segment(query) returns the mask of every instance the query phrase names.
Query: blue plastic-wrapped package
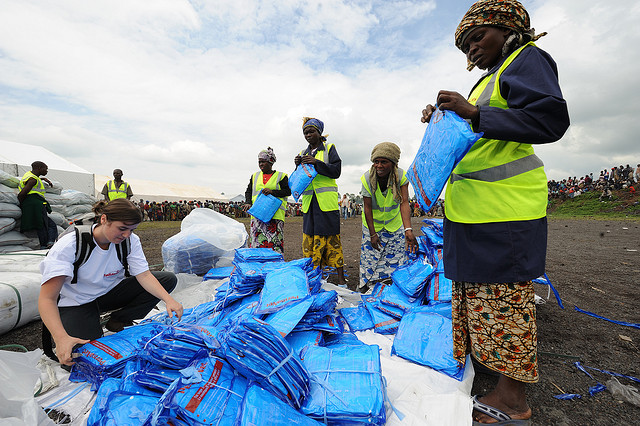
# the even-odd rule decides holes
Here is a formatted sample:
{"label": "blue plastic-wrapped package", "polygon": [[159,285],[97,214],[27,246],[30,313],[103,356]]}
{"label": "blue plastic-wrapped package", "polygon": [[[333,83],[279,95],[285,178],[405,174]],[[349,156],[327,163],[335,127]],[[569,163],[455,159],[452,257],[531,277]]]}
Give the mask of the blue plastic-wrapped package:
{"label": "blue plastic-wrapped package", "polygon": [[306,314],[313,302],[312,298],[307,298],[305,299],[296,301],[295,303],[285,306],[277,311],[267,315],[263,320],[268,323],[278,331],[284,338],[288,335]]}
{"label": "blue plastic-wrapped package", "polygon": [[300,322],[294,329],[294,331],[301,331],[314,330],[323,331],[327,333],[334,334],[340,334],[344,332],[344,324],[341,320],[340,316],[336,314],[330,314],[320,319],[315,323],[304,323]]}
{"label": "blue plastic-wrapped package", "polygon": [[232,274],[234,267],[232,266],[226,266],[224,267],[212,268],[203,276],[203,280],[223,279],[227,278]]}
{"label": "blue plastic-wrapped package", "polygon": [[436,313],[452,320],[452,311],[451,302],[437,302],[431,301],[427,304],[422,306],[421,309],[425,312],[431,312]]}
{"label": "blue plastic-wrapped package", "polygon": [[349,332],[345,332],[341,334],[334,334],[328,335],[323,346],[327,347],[338,346],[348,346],[353,345],[358,346],[366,344],[359,340],[357,336],[353,333]]}
{"label": "blue plastic-wrapped package", "polygon": [[453,358],[453,348],[452,323],[451,319],[432,312],[433,308],[426,306],[421,306],[410,311],[403,317],[394,340],[391,353],[416,363],[428,366],[461,382],[464,372],[464,364],[460,363]]}
{"label": "blue plastic-wrapped package", "polygon": [[231,426],[235,424],[248,383],[247,379],[237,373],[225,360],[209,355],[195,360],[188,368],[181,370],[182,376],[173,383],[160,399],[150,419],[150,425],[182,424],[197,425],[210,425]]}
{"label": "blue plastic-wrapped package", "polygon": [[322,331],[312,330],[306,331],[292,332],[287,335],[285,339],[291,346],[295,353],[298,354],[307,346],[322,346],[324,342],[323,335]]}
{"label": "blue plastic-wrapped package", "polygon": [[404,265],[395,270],[392,274],[393,283],[399,287],[408,297],[415,299],[420,297],[429,279],[435,270],[434,266],[424,257],[418,256],[415,260]]}
{"label": "blue plastic-wrapped package", "polygon": [[399,319],[384,312],[378,309],[377,306],[379,302],[378,298],[364,295],[362,297],[363,302],[373,321],[375,332],[381,334],[392,334],[396,333],[400,323]]}
{"label": "blue plastic-wrapped package", "polygon": [[162,254],[164,265],[164,270],[176,273],[186,273],[200,275],[204,274],[214,266],[221,253],[217,248],[208,242],[194,235],[182,233],[178,233],[165,241],[162,246]]}
{"label": "blue plastic-wrapped package", "polygon": [[419,299],[414,300],[408,296],[396,285],[389,285],[384,288],[381,295],[379,297],[380,304],[399,309],[403,313],[414,307],[418,306],[422,303]]}
{"label": "blue plastic-wrapped package", "polygon": [[259,220],[263,222],[269,222],[273,217],[279,208],[280,209],[283,205],[284,201],[270,194],[265,194],[260,192],[247,213]]}
{"label": "blue plastic-wrapped package", "polygon": [[467,122],[452,111],[442,111],[438,108],[433,114],[424,134],[421,145],[407,172],[407,176],[413,187],[418,201],[424,211],[429,211],[444,187],[455,166],[466,154],[477,140],[481,137],[483,133],[474,133]]}
{"label": "blue plastic-wrapped package", "polygon": [[257,312],[262,314],[274,312],[290,304],[303,299],[309,296],[309,291],[307,275],[304,270],[297,267],[286,267],[269,272],[266,277],[263,289],[261,293],[260,303]]}
{"label": "blue plastic-wrapped package", "polygon": [[254,384],[247,391],[241,407],[241,413],[236,426],[320,426],[321,424],[314,420],[302,414],[267,391]]}
{"label": "blue plastic-wrapped package", "polygon": [[428,284],[426,297],[429,301],[450,302],[452,298],[452,280],[445,277],[443,272],[438,272],[431,277]]}
{"label": "blue plastic-wrapped package", "polygon": [[120,389],[121,380],[115,379],[107,379],[102,385],[98,391],[95,402],[87,420],[87,426],[138,426],[144,424],[156,406],[160,398],[160,395],[146,395],[131,393]]}
{"label": "blue plastic-wrapped package", "polygon": [[378,345],[338,345],[329,347],[308,347],[302,354],[304,364],[314,378],[311,383],[311,390],[301,409],[304,414],[326,424],[354,424],[363,424],[384,425],[386,420],[384,401],[385,393],[380,361],[379,349]]}
{"label": "blue plastic-wrapped package", "polygon": [[339,310],[340,313],[346,321],[349,327],[352,332],[365,330],[374,328],[374,322],[369,312],[364,303],[360,303],[358,306],[343,308]]}
{"label": "blue plastic-wrapped package", "polygon": [[330,314],[334,313],[338,299],[338,295],[335,290],[327,291],[322,290],[318,293],[310,296],[313,302],[308,311],[300,321],[300,323],[307,324],[315,324],[323,318]]}
{"label": "blue plastic-wrapped package", "polygon": [[282,254],[268,248],[240,248],[235,250],[235,254],[233,263],[242,262],[249,262],[253,261],[260,262],[283,262],[284,260]]}
{"label": "blue plastic-wrapped package", "polygon": [[317,174],[317,172],[314,166],[310,164],[300,164],[289,176],[289,186],[291,190],[291,193],[295,201],[298,202],[302,194],[311,183]]}

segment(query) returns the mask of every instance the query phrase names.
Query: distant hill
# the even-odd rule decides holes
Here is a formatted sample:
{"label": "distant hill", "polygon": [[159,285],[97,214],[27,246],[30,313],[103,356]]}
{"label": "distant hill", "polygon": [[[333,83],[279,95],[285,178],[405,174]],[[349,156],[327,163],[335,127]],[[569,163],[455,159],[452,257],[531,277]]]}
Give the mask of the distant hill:
{"label": "distant hill", "polygon": [[554,218],[569,218],[573,217],[578,218],[583,217],[608,219],[611,218],[627,218],[640,220],[640,189],[634,194],[630,193],[628,189],[612,191],[612,195],[611,200],[600,201],[599,199],[601,192],[597,191],[582,194],[573,198],[567,198],[563,200],[559,198],[554,198],[549,201],[547,212],[549,217]]}

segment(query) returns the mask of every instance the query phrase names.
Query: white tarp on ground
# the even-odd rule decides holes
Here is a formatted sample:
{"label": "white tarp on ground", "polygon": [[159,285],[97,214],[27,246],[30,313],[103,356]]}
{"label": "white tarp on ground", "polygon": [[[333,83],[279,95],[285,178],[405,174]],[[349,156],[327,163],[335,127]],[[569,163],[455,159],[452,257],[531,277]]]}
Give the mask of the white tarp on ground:
{"label": "white tarp on ground", "polygon": [[90,172],[76,165],[56,154],[41,146],[24,144],[2,140],[0,140],[0,145],[2,148],[0,152],[0,169],[15,176],[22,177],[26,172],[31,170],[31,164],[35,161],[42,161],[48,165],[49,169],[47,176],[50,180],[60,182],[63,188],[68,189],[72,189],[89,194],[93,194],[94,188],[94,175]]}
{"label": "white tarp on ground", "polygon": [[[133,179],[128,178],[124,170],[123,180],[130,184],[133,194],[132,201],[138,202],[140,200],[161,202],[166,201],[194,200],[203,201],[208,200],[226,202],[230,200],[220,193],[213,190],[211,188],[193,185],[186,185],[171,183]],[[99,199],[103,199],[101,192],[105,183],[114,178],[103,175],[95,175],[95,194]]]}

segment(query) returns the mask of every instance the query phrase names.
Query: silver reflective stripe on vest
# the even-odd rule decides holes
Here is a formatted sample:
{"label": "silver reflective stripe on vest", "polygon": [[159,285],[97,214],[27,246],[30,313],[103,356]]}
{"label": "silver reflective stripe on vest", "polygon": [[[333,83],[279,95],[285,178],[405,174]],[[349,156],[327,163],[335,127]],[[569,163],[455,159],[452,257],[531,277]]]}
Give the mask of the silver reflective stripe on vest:
{"label": "silver reflective stripe on vest", "polygon": [[452,173],[450,178],[449,183],[453,183],[460,180],[467,179],[471,179],[488,182],[495,182],[501,180],[507,179],[543,166],[543,162],[534,154],[497,166],[478,171],[460,174]]}
{"label": "silver reflective stripe on vest", "polygon": [[[316,188],[315,191],[316,193],[333,192],[338,192],[338,188],[336,187],[323,187],[319,188]],[[305,190],[305,192],[303,194],[307,192]]]}
{"label": "silver reflective stripe on vest", "polygon": [[491,77],[489,81],[478,98],[475,104],[477,106],[489,106],[495,83],[497,76],[497,70]]}
{"label": "silver reflective stripe on vest", "polygon": [[[260,172],[256,172],[253,177],[253,181],[252,196],[257,196],[260,191],[257,189],[258,183],[258,179],[260,176]],[[278,191],[280,188],[279,183],[282,177],[282,172],[277,172],[276,176],[276,180],[277,184],[276,184]]]}
{"label": "silver reflective stripe on vest", "polygon": [[388,220],[385,220],[373,219],[375,224],[381,224],[386,225],[390,223],[396,219],[400,213],[400,211],[398,211],[398,213],[392,218]]}

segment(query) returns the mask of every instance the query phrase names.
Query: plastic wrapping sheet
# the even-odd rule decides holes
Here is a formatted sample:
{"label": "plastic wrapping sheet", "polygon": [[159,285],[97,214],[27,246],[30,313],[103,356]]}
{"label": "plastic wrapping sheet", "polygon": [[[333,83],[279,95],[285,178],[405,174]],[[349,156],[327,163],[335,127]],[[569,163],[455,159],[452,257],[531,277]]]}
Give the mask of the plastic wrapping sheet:
{"label": "plastic wrapping sheet", "polygon": [[240,411],[240,407],[247,388],[247,380],[236,372],[225,360],[211,356],[204,356],[203,358],[195,360],[190,367],[181,371],[182,377],[175,381],[163,395],[152,414],[150,424],[155,425],[176,424],[233,426]]}
{"label": "plastic wrapping sheet", "polygon": [[226,342],[227,346],[226,358],[241,375],[257,382],[263,387],[293,407],[298,409],[309,390],[309,374],[285,339],[272,327],[268,324],[255,318],[237,323],[230,328]]}
{"label": "plastic wrapping sheet", "polygon": [[298,202],[302,194],[311,183],[317,174],[317,172],[314,166],[310,164],[300,164],[289,176],[288,182],[293,197],[296,202]]}
{"label": "plastic wrapping sheet", "polygon": [[452,111],[444,111],[437,109],[433,114],[424,134],[422,142],[414,159],[407,171],[407,176],[413,187],[418,201],[424,211],[429,211],[437,199],[456,164],[460,161],[482,134],[473,132],[468,123]]}
{"label": "plastic wrapping sheet", "polygon": [[391,275],[394,284],[398,286],[405,294],[412,298],[419,298],[423,291],[429,279],[435,270],[434,266],[428,262],[427,258],[419,256],[417,259],[396,269]]}
{"label": "plastic wrapping sheet", "polygon": [[237,426],[319,426],[320,423],[302,414],[277,398],[267,391],[254,384],[246,392]]}
{"label": "plastic wrapping sheet", "polygon": [[298,267],[286,267],[269,272],[266,277],[263,289],[261,293],[260,304],[257,312],[262,314],[274,312],[309,296],[309,291],[307,275],[303,270]]}
{"label": "plastic wrapping sheet", "polygon": [[313,376],[310,393],[301,409],[304,414],[324,423],[345,422],[355,422],[367,424],[384,425],[386,421],[384,387],[378,346],[374,345],[342,346],[338,345],[330,347],[309,347],[302,354],[304,364]]}
{"label": "plastic wrapping sheet", "polygon": [[465,367],[453,358],[453,348],[452,325],[451,319],[432,312],[429,308],[420,307],[411,310],[403,317],[393,344],[392,353],[416,363],[428,366],[457,380],[462,380]]}
{"label": "plastic wrapping sheet", "polygon": [[346,321],[351,331],[361,331],[374,328],[374,323],[372,318],[369,312],[364,303],[360,303],[357,307],[348,307],[340,309],[340,313]]}
{"label": "plastic wrapping sheet", "polygon": [[260,192],[247,213],[259,220],[263,222],[269,222],[282,205],[284,201],[270,194],[265,194]]}

